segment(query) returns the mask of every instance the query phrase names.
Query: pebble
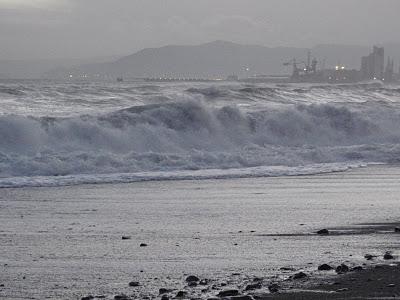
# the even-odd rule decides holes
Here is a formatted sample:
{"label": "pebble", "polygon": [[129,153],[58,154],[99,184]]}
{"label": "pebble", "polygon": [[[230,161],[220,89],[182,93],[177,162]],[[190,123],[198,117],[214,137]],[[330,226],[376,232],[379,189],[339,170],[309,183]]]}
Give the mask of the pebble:
{"label": "pebble", "polygon": [[235,296],[239,295],[239,291],[234,289],[230,290],[226,290],[219,292],[218,297],[224,297]]}
{"label": "pebble", "polygon": [[197,276],[193,275],[191,275],[186,278],[186,282],[198,282],[200,280]]}
{"label": "pebble", "polygon": [[386,252],[383,258],[386,260],[389,260],[394,259],[393,255],[389,252]]}
{"label": "pebble", "polygon": [[131,238],[131,236],[122,236],[122,240],[130,240]]}
{"label": "pebble", "polygon": [[185,291],[178,291],[177,296],[176,294],[176,298],[183,298],[187,296],[187,292]]}
{"label": "pebble", "polygon": [[234,296],[229,298],[229,300],[254,300],[254,298],[248,295],[243,295],[241,296]]}
{"label": "pebble", "polygon": [[140,247],[146,247],[149,246],[145,243],[142,243],[141,242]]}
{"label": "pebble", "polygon": [[318,270],[323,271],[328,271],[333,269],[334,268],[327,264],[323,264],[319,266],[318,269]]}
{"label": "pebble", "polygon": [[268,290],[272,293],[277,293],[279,291],[280,287],[278,284],[274,283],[268,286]]}
{"label": "pebble", "polygon": [[165,294],[170,292],[171,290],[164,288],[160,288],[159,291],[159,295]]}
{"label": "pebble", "polygon": [[356,266],[352,268],[351,271],[362,271],[364,268],[361,266]]}
{"label": "pebble", "polygon": [[369,254],[365,254],[364,258],[368,259],[366,260],[371,260],[376,257],[376,256]]}
{"label": "pebble", "polygon": [[344,264],[339,265],[336,269],[336,272],[340,274],[341,273],[345,273],[350,271],[348,270],[350,270],[348,266]]}
{"label": "pebble", "polygon": [[299,280],[297,279],[302,279],[307,277],[307,273],[306,275],[304,272],[300,272],[295,274],[292,276],[292,279]]}
{"label": "pebble", "polygon": [[261,289],[262,287],[261,283],[259,282],[260,283],[251,284],[247,285],[245,289],[247,291],[252,290]]}
{"label": "pebble", "polygon": [[136,287],[140,286],[140,283],[135,281],[131,281],[133,282],[129,282],[129,286],[132,287]]}
{"label": "pebble", "polygon": [[285,271],[294,271],[297,269],[290,267],[281,267],[280,270]]}
{"label": "pebble", "polygon": [[131,298],[126,295],[122,294],[114,296],[114,300],[130,300]]}

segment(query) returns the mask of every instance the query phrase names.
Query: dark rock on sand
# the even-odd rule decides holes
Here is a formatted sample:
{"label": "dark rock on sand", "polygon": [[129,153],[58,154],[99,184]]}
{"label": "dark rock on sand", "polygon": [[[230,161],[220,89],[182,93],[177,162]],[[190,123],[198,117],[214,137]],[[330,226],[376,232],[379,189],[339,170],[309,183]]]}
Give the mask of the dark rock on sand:
{"label": "dark rock on sand", "polygon": [[131,281],[133,282],[129,282],[129,286],[132,287],[136,287],[140,286],[140,283],[135,281]]}
{"label": "dark rock on sand", "polygon": [[394,259],[393,255],[389,252],[386,252],[384,256],[382,257],[386,260],[390,260]]}
{"label": "dark rock on sand", "polygon": [[145,243],[142,243],[141,242],[140,247],[146,247],[149,246]]}
{"label": "dark rock on sand", "polygon": [[[293,290],[285,289],[284,293],[265,295],[257,299],[262,300],[292,300],[296,299],[313,300],[319,300],[323,299],[327,300],[360,299],[396,299],[400,293],[400,286],[399,282],[400,274],[400,264],[391,264],[389,265],[382,265],[377,269],[372,266],[366,269],[361,272],[344,274],[335,278],[336,284],[331,283],[330,280],[326,281],[323,280],[320,284],[300,287],[299,291],[296,286]],[[395,283],[395,286],[387,286]]]}
{"label": "dark rock on sand", "polygon": [[90,300],[94,299],[94,296],[90,295],[87,296],[83,297],[82,296],[81,300]]}
{"label": "dark rock on sand", "polygon": [[281,267],[280,270],[285,271],[296,271],[296,269],[292,267]]}
{"label": "dark rock on sand", "polygon": [[356,266],[352,268],[351,271],[361,271],[365,269],[361,266]]}
{"label": "dark rock on sand", "polygon": [[235,296],[239,295],[239,291],[234,289],[230,290],[225,290],[220,292],[217,296],[220,297],[224,297]]}
{"label": "dark rock on sand", "polygon": [[176,298],[183,298],[187,296],[187,292],[185,291],[178,291],[177,296],[176,294]]}
{"label": "dark rock on sand", "polygon": [[229,297],[229,300],[253,300],[255,299],[251,296],[247,295],[240,295],[242,296],[237,296]]}
{"label": "dark rock on sand", "polygon": [[131,236],[122,236],[122,240],[130,240],[131,238]]}
{"label": "dark rock on sand", "polygon": [[303,272],[301,272],[294,274],[292,277],[292,279],[296,280],[306,278],[307,276],[308,275]]}
{"label": "dark rock on sand", "polygon": [[272,293],[277,293],[279,291],[280,287],[278,284],[274,283],[272,285],[271,283],[268,287],[268,290]]}
{"label": "dark rock on sand", "polygon": [[322,229],[318,231],[317,230],[317,234],[322,235],[329,235],[329,230],[327,229]]}
{"label": "dark rock on sand", "polygon": [[171,290],[164,288],[160,288],[159,291],[159,295],[165,294],[171,292]]}
{"label": "dark rock on sand", "polygon": [[262,288],[262,285],[259,281],[258,283],[252,284],[247,285],[245,289],[246,291],[260,289]]}
{"label": "dark rock on sand", "polygon": [[319,266],[318,269],[318,270],[323,271],[328,271],[333,269],[334,268],[327,264],[323,264]]}
{"label": "dark rock on sand", "polygon": [[367,254],[365,254],[364,257],[365,258],[368,260],[371,260],[376,257],[375,255]]}
{"label": "dark rock on sand", "polygon": [[131,300],[131,298],[126,295],[122,294],[120,295],[118,295],[114,296],[114,300]]}
{"label": "dark rock on sand", "polygon": [[350,271],[348,270],[350,270],[348,266],[344,264],[339,265],[336,269],[336,272],[340,274],[341,273],[345,273]]}
{"label": "dark rock on sand", "polygon": [[198,282],[200,280],[197,276],[191,275],[186,278],[186,282]]}

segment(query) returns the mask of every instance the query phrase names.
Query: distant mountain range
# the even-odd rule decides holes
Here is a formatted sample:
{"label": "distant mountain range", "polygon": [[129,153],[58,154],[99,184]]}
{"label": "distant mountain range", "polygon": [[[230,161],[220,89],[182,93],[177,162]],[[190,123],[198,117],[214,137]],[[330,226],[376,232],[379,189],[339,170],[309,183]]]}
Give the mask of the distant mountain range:
{"label": "distant mountain range", "polygon": [[[245,45],[222,41],[215,41],[209,43],[191,46],[170,45],[158,48],[147,48],[128,56],[106,62],[86,64],[71,68],[60,67],[49,71],[45,71],[41,75],[47,78],[63,78],[71,76],[78,77],[85,76],[90,77],[107,77],[114,78],[119,77],[130,78],[153,77],[168,77],[179,78],[183,77],[200,78],[208,78],[225,77],[234,73],[242,77],[247,76],[266,74],[287,74],[291,72],[291,67],[284,67],[283,63],[288,61],[295,57],[300,61],[307,61],[307,51],[311,50],[312,56],[317,58],[321,65],[324,60],[326,67],[332,67],[340,62],[350,68],[360,69],[361,56],[367,55],[371,50],[372,46],[326,45],[318,45],[310,49],[303,48],[281,47],[272,48],[258,45]],[[385,48],[386,54],[395,59],[396,63],[400,60],[400,44],[386,44]],[[2,73],[0,61],[0,74]]]}
{"label": "distant mountain range", "polygon": [[88,59],[53,59],[31,60],[0,60],[0,79],[35,79],[45,77],[49,77],[49,71],[54,74],[58,72],[62,74],[67,70],[73,67],[89,63],[103,63],[109,61],[114,61],[120,57],[114,56],[110,56],[108,57],[96,57]]}

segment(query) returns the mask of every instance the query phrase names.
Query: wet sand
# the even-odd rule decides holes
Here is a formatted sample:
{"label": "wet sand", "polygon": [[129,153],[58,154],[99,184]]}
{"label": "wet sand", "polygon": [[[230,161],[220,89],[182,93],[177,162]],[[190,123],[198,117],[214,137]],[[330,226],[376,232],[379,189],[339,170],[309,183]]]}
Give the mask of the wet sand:
{"label": "wet sand", "polygon": [[307,287],[310,283],[303,282],[304,286],[299,285],[280,293],[256,296],[255,299],[272,299],[283,300],[308,299],[312,300],[335,299],[400,299],[400,267],[397,263],[390,265],[378,265],[365,270],[351,272],[344,275],[340,275],[326,279],[322,278],[318,280],[314,279],[311,287]]}
{"label": "wet sand", "polygon": [[[397,270],[375,269],[375,265],[386,263],[382,258],[383,252],[392,251],[397,261],[400,234],[394,232],[400,209],[400,167],[376,166],[347,172],[308,176],[222,180],[187,181],[75,186],[70,187],[6,189],[0,189],[0,299],[79,299],[90,294],[112,299],[121,292],[135,299],[160,299],[159,288],[171,289],[170,298],[185,290],[189,298],[209,299],[225,289],[237,289],[242,294],[250,294],[261,297],[302,297],[300,292],[292,295],[283,293],[298,288],[337,290],[343,287],[330,284],[319,286],[320,282],[339,280],[333,271],[326,272],[316,271],[319,265],[325,262],[335,267],[343,262],[351,267],[362,265],[390,281],[391,274],[397,275]],[[189,286],[185,279],[189,274],[208,280],[206,285]],[[243,291],[258,278],[263,280],[261,286],[255,291]],[[306,279],[293,281],[290,277],[301,271],[309,275]],[[270,295],[268,287],[274,282],[280,285],[278,294]],[[325,228],[329,229],[330,235],[317,235],[316,231]],[[379,256],[369,262],[364,257],[366,253]],[[139,281],[139,287],[129,287],[128,282]],[[346,278],[360,273],[351,272]],[[360,277],[360,287],[365,279]],[[139,247],[145,242],[148,247]]]}

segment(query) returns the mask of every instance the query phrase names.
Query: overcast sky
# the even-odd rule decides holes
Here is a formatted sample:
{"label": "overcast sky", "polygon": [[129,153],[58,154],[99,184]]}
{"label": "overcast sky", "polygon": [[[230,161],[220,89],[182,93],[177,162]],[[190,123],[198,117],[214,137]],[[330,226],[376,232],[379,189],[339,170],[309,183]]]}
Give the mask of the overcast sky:
{"label": "overcast sky", "polygon": [[155,47],[171,44],[197,44],[219,39],[243,43],[261,44],[268,46],[290,46],[309,47],[321,43],[339,43],[369,45],[375,43],[400,42],[400,0],[0,0],[0,59],[81,58],[128,54],[146,47]]}

